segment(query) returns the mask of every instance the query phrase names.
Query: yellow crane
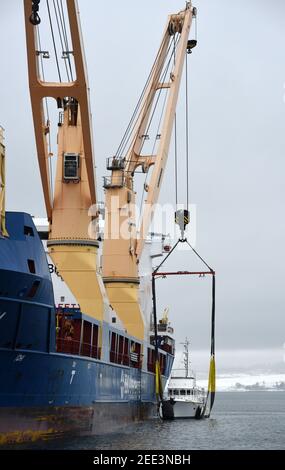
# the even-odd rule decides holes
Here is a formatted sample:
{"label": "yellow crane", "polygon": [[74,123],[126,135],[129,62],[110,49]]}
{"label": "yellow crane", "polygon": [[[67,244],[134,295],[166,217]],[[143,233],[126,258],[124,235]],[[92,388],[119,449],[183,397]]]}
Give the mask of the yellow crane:
{"label": "yellow crane", "polygon": [[[129,139],[130,144],[125,154],[121,155],[124,146],[120,146],[116,155],[107,160],[107,169],[111,170],[111,176],[105,178],[104,186],[106,193],[106,216],[103,252],[103,277],[110,302],[117,312],[129,333],[143,340],[145,330],[144,317],[139,304],[139,272],[138,267],[153,215],[153,210],[158,198],[167,162],[180,85],[187,48],[195,47],[195,42],[189,42],[189,34],[193,18],[196,14],[196,9],[192,6],[192,2],[187,2],[185,10],[169,16],[158,53],[139,103],[137,115]],[[156,98],[162,90],[168,90],[161,129],[160,142],[156,154],[143,154],[143,148],[152,116]],[[140,168],[145,174],[152,167],[152,173],[149,184],[145,185],[146,199],[140,228],[136,227],[136,189],[134,183],[135,172]],[[174,45],[174,65],[172,70],[165,73],[171,45]]]}
{"label": "yellow crane", "polygon": [[[60,79],[56,82],[46,82],[43,72],[43,59],[50,56],[48,52],[41,50],[40,31],[39,1],[24,0],[27,50],[30,92],[38,159],[47,214],[50,224],[48,246],[50,255],[60,274],[74,295],[85,313],[102,321],[106,312],[107,302],[101,277],[98,273],[97,256],[99,243],[90,231],[98,214],[95,210],[90,210],[97,202],[94,163],[94,156],[88,82],[77,1],[71,0],[66,1],[72,49],[63,51],[63,58],[69,60],[71,55],[74,59],[74,73],[70,70],[68,82],[62,80],[54,41],[54,49]],[[47,98],[54,98],[61,112],[61,117],[58,124],[56,172],[54,194],[52,194],[51,183],[50,159],[53,158],[49,146],[51,122],[45,108]],[[60,15],[59,19],[65,25],[64,11],[57,11],[55,5],[55,14]],[[65,37],[65,44],[68,48],[66,26],[61,34]],[[50,2],[46,2],[48,16],[51,20]],[[55,34],[50,21],[53,41]]]}
{"label": "yellow crane", "polygon": [[[47,82],[43,72],[43,62],[50,54],[41,47],[40,29],[39,0],[24,0],[28,64],[30,91],[38,159],[46,209],[50,227],[48,243],[49,253],[60,274],[77,300],[83,312],[102,321],[107,318],[110,304],[117,313],[125,329],[129,334],[142,340],[146,339],[147,330],[139,298],[139,263],[153,215],[153,209],[158,199],[167,162],[179,91],[187,48],[194,47],[193,41],[189,43],[189,33],[196,10],[189,0],[184,10],[168,17],[161,44],[140,101],[135,122],[131,130],[130,145],[124,155],[119,154],[108,160],[107,168],[111,171],[111,176],[105,178],[105,227],[102,262],[102,276],[97,262],[99,243],[94,234],[98,213],[95,208],[97,203],[93,145],[88,83],[77,0],[67,0],[66,5],[72,46],[63,51],[63,58],[70,62],[70,55],[74,58],[74,77],[71,72],[67,81],[62,80],[52,26],[50,22],[59,81]],[[167,91],[159,143],[156,153],[143,154],[146,133],[151,121],[157,97],[163,91]],[[50,164],[53,158],[50,147],[51,119],[46,110],[47,98],[53,98],[62,112],[58,123],[56,172],[54,192],[52,189]],[[149,184],[144,186],[146,198],[140,229],[136,228],[136,189],[134,184],[135,174],[138,168],[147,174],[151,167],[152,171]],[[168,70],[169,53],[172,49],[173,67]],[[51,21],[50,3],[46,1],[47,15]],[[64,23],[63,10],[57,24]],[[55,16],[61,12],[55,8]]]}

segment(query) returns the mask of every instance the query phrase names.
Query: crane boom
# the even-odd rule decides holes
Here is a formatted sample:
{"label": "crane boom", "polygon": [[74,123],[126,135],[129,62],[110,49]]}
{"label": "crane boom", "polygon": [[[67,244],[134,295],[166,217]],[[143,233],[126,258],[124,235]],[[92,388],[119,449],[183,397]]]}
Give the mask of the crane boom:
{"label": "crane boom", "polygon": [[[144,329],[144,319],[139,304],[139,279],[138,266],[153,215],[153,208],[158,198],[167,161],[178,96],[187,47],[188,39],[193,17],[196,13],[196,9],[192,7],[192,2],[187,2],[186,9],[176,14],[169,16],[161,44],[139,107],[138,116],[130,138],[131,144],[125,156],[119,155],[107,160],[107,169],[112,170],[111,177],[106,177],[104,185],[106,192],[106,210],[105,231],[103,251],[103,277],[108,295],[112,303],[126,327],[131,334],[142,338]],[[146,130],[149,126],[156,96],[163,89],[167,89],[168,93],[162,128],[160,144],[158,148],[157,154],[143,155],[143,150]],[[140,231],[136,226],[136,192],[134,186],[135,171],[140,166],[145,173],[153,166],[150,184],[144,188],[148,193]],[[177,37],[174,67],[167,80],[164,72],[169,54],[170,45]]]}
{"label": "crane boom", "polygon": [[78,5],[76,0],[69,0],[67,4],[76,74],[76,81],[68,82],[45,82],[40,74],[40,57],[41,51],[38,50],[37,27],[32,24],[30,20],[31,12],[31,0],[24,0],[28,66],[30,91],[33,117],[37,150],[40,171],[47,214],[49,220],[52,220],[53,196],[51,193],[49,165],[49,157],[47,139],[50,129],[44,112],[43,101],[45,97],[64,100],[67,97],[72,97],[76,99],[80,106],[85,157],[90,194],[92,204],[97,204],[96,196],[95,177],[93,159],[93,150],[91,118],[89,99],[89,92],[86,66],[80,22]]}
{"label": "crane boom", "polygon": [[[153,215],[153,208],[158,199],[168,157],[178,97],[187,45],[193,14],[193,10],[187,8],[184,13],[172,18],[177,29],[181,29],[181,34],[178,48],[177,48],[175,64],[169,83],[158,84],[158,89],[161,87],[169,87],[169,94],[162,127],[160,144],[156,155],[151,157],[151,163],[154,167],[148,188],[147,197],[136,248],[136,253],[139,260],[144,246],[144,242],[147,236]],[[149,162],[150,157],[147,157]],[[183,21],[183,26],[181,26]]]}
{"label": "crane boom", "polygon": [[[31,8],[35,8],[35,0],[24,0],[30,91],[38,158],[47,213],[50,224],[49,239],[47,243],[50,255],[59,273],[70,289],[84,313],[103,321],[108,311],[105,290],[97,265],[99,243],[95,228],[98,214],[94,206],[97,202],[95,177],[91,119],[87,73],[77,0],[69,0],[65,2],[72,45],[72,50],[62,51],[62,59],[66,59],[66,54],[74,56],[75,80],[71,72],[67,82],[62,81],[57,54],[57,49],[54,44],[54,50],[57,62],[59,82],[49,82],[44,80],[44,75],[41,69],[43,51],[40,50],[39,14],[31,16]],[[58,108],[62,109],[57,126],[57,158],[54,194],[52,194],[50,180],[49,162],[50,156],[48,146],[50,141],[51,123],[45,113],[44,102],[47,106],[46,98],[55,98]],[[56,2],[46,4],[53,42],[56,43],[52,23],[51,7],[55,7],[53,16],[57,16]],[[36,10],[40,2],[36,0]],[[49,59],[49,51],[46,54]]]}

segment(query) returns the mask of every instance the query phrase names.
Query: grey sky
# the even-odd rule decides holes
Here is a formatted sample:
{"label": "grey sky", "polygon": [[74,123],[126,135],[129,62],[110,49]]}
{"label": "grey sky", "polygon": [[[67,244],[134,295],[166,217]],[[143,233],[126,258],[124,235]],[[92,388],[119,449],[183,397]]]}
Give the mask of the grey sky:
{"label": "grey sky", "polygon": [[[285,107],[285,62],[282,55],[285,38],[285,5],[284,1],[246,0],[235,1],[217,0],[197,0],[194,5],[198,7],[198,46],[190,58],[191,203],[197,204],[197,249],[217,271],[217,348],[281,348],[285,341],[284,314],[285,297],[284,280],[284,240],[285,236],[284,205],[285,146],[284,131]],[[167,15],[184,7],[183,0],[132,0],[100,2],[79,0],[89,73],[94,125],[94,137],[98,184],[105,173],[105,158],[112,155],[118,144],[146,78],[160,42]],[[7,161],[8,209],[26,211],[39,216],[44,214],[43,201],[37,164],[28,88],[22,0],[1,0],[1,51],[0,122],[6,129]],[[186,279],[178,279],[172,283],[166,280],[160,289],[160,307],[169,306],[179,342],[188,334],[195,349],[209,347],[209,307],[210,287],[207,281],[196,280],[190,285]],[[173,163],[171,157],[161,196],[161,202],[174,202],[173,177]],[[185,261],[185,254],[178,253],[168,266],[179,269],[190,267]]]}

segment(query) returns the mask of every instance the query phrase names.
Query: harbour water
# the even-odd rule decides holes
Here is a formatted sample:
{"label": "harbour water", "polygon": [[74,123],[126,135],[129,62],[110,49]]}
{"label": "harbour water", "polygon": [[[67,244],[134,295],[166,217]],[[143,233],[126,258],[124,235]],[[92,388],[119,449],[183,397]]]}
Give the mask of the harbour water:
{"label": "harbour water", "polygon": [[203,450],[219,449],[260,450],[265,449],[280,450],[285,448],[285,392],[260,392],[218,392],[211,418],[200,421],[192,420],[180,420],[164,422],[158,419],[141,423],[135,424],[121,432],[109,433],[100,436],[84,437],[76,437],[32,444],[17,447],[21,449],[96,450]]}

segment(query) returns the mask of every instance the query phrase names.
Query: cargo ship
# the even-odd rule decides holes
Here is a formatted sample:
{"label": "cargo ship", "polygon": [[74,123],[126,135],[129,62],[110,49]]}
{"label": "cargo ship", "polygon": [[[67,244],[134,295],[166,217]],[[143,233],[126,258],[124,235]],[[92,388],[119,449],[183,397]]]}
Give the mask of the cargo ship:
{"label": "cargo ship", "polygon": [[[188,38],[192,19],[197,14],[191,3],[187,1],[186,9],[168,18],[161,45],[139,103],[134,127],[128,125],[130,145],[121,146],[114,157],[107,159],[107,168],[112,175],[104,178],[105,203],[103,235],[98,228],[101,211],[97,199],[88,83],[77,1],[68,0],[60,10],[58,3],[24,0],[29,80],[36,144],[47,217],[47,229],[43,231],[28,213],[8,212],[5,207],[5,146],[1,136],[0,311],[0,445],[58,436],[68,433],[99,434],[112,431],[125,423],[152,417],[157,413],[157,402],[171,371],[175,350],[173,331],[168,322],[161,323],[153,314],[152,295],[152,273],[154,260],[169,250],[164,238],[148,234],[152,216],[149,209],[157,202],[166,164],[185,55],[194,45]],[[40,28],[45,15],[44,6],[51,26],[58,25],[58,37],[63,39],[62,58],[67,76],[65,81],[58,66],[59,81],[45,81],[43,59],[50,59],[49,51],[41,49]],[[155,101],[161,90],[166,90],[165,111],[160,130],[155,139],[159,142],[154,154],[143,153]],[[140,229],[136,223],[134,177],[138,170],[148,174],[151,167],[150,180],[143,188],[147,199]],[[53,97],[58,107],[56,176],[52,185],[50,172],[52,127],[47,101]],[[127,235],[112,232],[116,215],[120,229],[127,225]],[[61,294],[63,285],[73,300]],[[54,276],[62,283],[59,287],[52,281]],[[169,56],[175,60],[169,69]],[[114,209],[113,200],[119,201]]]}
{"label": "cargo ship", "polygon": [[[127,334],[114,323],[115,317],[108,323],[101,324],[82,312],[78,305],[56,305],[50,271],[45,251],[32,218],[29,214],[7,212],[6,217],[6,227],[9,237],[0,237],[0,274],[1,278],[0,307],[0,440],[1,444],[33,440],[72,431],[99,433],[105,432],[132,420],[138,420],[155,415],[154,346],[150,343],[145,343]],[[174,340],[164,331],[167,343],[159,353],[162,375],[165,381],[171,370],[174,352]]]}

